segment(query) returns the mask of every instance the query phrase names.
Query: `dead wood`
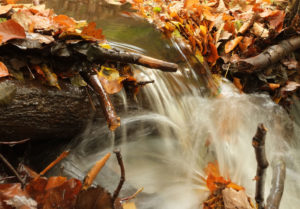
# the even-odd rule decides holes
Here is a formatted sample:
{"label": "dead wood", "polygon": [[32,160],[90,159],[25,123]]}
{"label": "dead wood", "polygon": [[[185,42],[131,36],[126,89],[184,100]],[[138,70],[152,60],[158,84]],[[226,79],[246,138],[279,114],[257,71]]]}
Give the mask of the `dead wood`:
{"label": "dead wood", "polygon": [[256,56],[244,59],[240,59],[238,62],[234,63],[231,64],[232,70],[236,70],[240,72],[252,73],[260,71],[269,66],[276,63],[287,55],[299,48],[300,48],[300,36],[296,36],[286,40],[281,41],[279,44],[270,47],[260,54]]}
{"label": "dead wood", "polygon": [[281,158],[277,158],[279,159],[276,159],[273,167],[273,171],[272,186],[269,195],[267,199],[266,209],[279,209],[280,203],[283,193],[284,189],[284,185],[286,173],[286,166],[284,160]]}
{"label": "dead wood", "polygon": [[7,167],[16,177],[18,180],[22,185],[23,187],[25,184],[25,183],[23,179],[21,177],[16,170],[3,155],[0,153],[0,158],[1,160]]}
{"label": "dead wood", "polygon": [[[33,140],[40,139],[44,140],[59,139],[69,139],[81,133],[90,121],[96,118],[104,121],[104,117],[101,111],[98,103],[96,103],[99,108],[97,108],[97,112],[94,112],[90,104],[86,91],[83,87],[77,87],[72,85],[68,82],[60,81],[61,91],[56,88],[45,86],[41,82],[36,80],[23,82],[15,80],[5,80],[0,82],[0,92],[2,92],[0,97],[0,127],[1,137],[0,141],[15,141],[22,140],[25,138],[29,138]],[[121,102],[117,97],[112,96],[113,101],[117,108],[121,106]]]}
{"label": "dead wood", "polygon": [[264,207],[264,188],[265,184],[266,170],[269,164],[266,157],[265,150],[265,138],[267,130],[266,129],[263,124],[259,124],[255,136],[253,137],[252,144],[255,150],[256,159],[257,163],[257,170],[255,180],[256,178],[256,189],[255,198],[258,208],[259,209],[263,209]]}

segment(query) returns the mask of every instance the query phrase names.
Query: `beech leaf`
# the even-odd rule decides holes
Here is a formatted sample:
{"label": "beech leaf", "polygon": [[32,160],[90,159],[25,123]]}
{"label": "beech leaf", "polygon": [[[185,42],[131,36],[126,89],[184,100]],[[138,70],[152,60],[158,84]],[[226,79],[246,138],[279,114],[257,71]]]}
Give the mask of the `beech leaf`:
{"label": "beech leaf", "polygon": [[6,66],[3,62],[0,62],[0,77],[4,77],[9,76],[9,74],[8,70]]}
{"label": "beech leaf", "polygon": [[26,36],[24,28],[19,24],[13,20],[10,20],[0,23],[0,31],[1,41],[0,43],[4,43],[9,40],[14,39],[22,39],[26,38]]}

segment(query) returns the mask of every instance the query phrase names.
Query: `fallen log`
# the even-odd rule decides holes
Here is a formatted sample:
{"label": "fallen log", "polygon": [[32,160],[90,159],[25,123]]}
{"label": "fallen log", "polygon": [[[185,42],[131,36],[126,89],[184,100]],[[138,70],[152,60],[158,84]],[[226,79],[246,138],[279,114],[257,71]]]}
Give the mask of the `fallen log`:
{"label": "fallen log", "polygon": [[287,55],[300,48],[300,36],[296,36],[286,40],[281,41],[278,45],[274,45],[268,48],[260,54],[256,56],[244,59],[240,59],[236,62],[230,64],[230,70],[241,72],[249,73],[253,73],[258,72],[271,65],[276,63]]}
{"label": "fallen log", "polygon": [[[15,141],[22,140],[25,138],[29,138],[33,140],[40,139],[46,140],[49,139],[70,139],[83,131],[87,124],[95,118],[104,119],[101,107],[97,108],[96,113],[93,109],[88,98],[86,90],[82,87],[77,87],[65,82],[60,82],[62,90],[58,90],[57,88],[45,86],[39,80],[34,80],[23,82],[15,80],[9,80],[8,79],[0,81],[0,128],[1,136],[0,141]],[[116,108],[119,106],[116,97],[112,96]],[[100,105],[96,103],[98,107]]]}

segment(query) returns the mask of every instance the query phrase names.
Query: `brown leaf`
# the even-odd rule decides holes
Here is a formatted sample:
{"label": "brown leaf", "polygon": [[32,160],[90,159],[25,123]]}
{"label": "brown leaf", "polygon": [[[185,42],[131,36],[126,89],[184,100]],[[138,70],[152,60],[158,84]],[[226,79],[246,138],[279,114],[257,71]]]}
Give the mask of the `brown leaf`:
{"label": "brown leaf", "polygon": [[26,35],[24,29],[21,25],[17,23],[13,20],[10,20],[0,23],[0,33],[1,39],[2,39],[0,43],[4,43],[9,40],[14,39],[22,39],[26,38]]}
{"label": "brown leaf", "polygon": [[[67,181],[66,181],[62,184],[61,185],[51,189],[47,191],[47,192],[44,197],[45,201],[44,202],[43,209],[52,209],[55,204],[55,208],[66,209],[74,208],[76,201],[78,195],[81,189],[82,185],[81,181],[77,179],[71,179]],[[63,178],[65,177],[56,177],[56,179]]]}
{"label": "brown leaf", "polygon": [[242,91],[243,89],[243,87],[239,78],[235,77],[234,76],[233,80],[234,85],[239,89],[240,93],[244,92]]}
{"label": "brown leaf", "polygon": [[239,46],[242,51],[245,52],[248,48],[253,42],[253,38],[252,36],[248,37],[247,36],[243,38],[241,42],[239,42]]}
{"label": "brown leaf", "polygon": [[110,194],[111,193],[109,193],[101,187],[97,187],[95,188],[90,188],[86,190],[82,190],[79,194],[76,202],[75,209],[113,209],[112,198]]}
{"label": "brown leaf", "polygon": [[288,81],[286,85],[287,86],[284,86],[281,90],[281,91],[286,92],[290,92],[294,91],[300,87],[300,84],[296,82],[292,81]]}
{"label": "brown leaf", "polygon": [[121,82],[127,78],[125,77],[120,77],[119,72],[115,69],[102,66],[100,71],[98,74],[99,79],[101,82],[101,83],[105,89],[108,94],[112,94],[117,93],[123,88],[123,83]]}
{"label": "brown leaf", "polygon": [[4,77],[9,76],[9,74],[8,70],[6,66],[3,62],[0,62],[0,77]]}
{"label": "brown leaf", "polygon": [[254,34],[258,37],[264,38],[268,38],[269,34],[269,31],[265,28],[264,28],[262,24],[258,23],[254,23],[252,29],[253,34]]}
{"label": "brown leaf", "polygon": [[234,39],[229,41],[225,44],[225,53],[228,53],[232,51],[240,42],[243,38],[242,36],[238,36]]}

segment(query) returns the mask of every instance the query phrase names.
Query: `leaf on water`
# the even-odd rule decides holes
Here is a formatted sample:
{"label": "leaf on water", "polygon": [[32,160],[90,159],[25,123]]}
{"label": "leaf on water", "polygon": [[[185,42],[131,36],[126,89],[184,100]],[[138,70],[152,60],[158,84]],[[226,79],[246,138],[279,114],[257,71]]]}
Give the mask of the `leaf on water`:
{"label": "leaf on water", "polygon": [[10,75],[6,66],[3,62],[0,62],[0,77],[5,77]]}
{"label": "leaf on water", "polygon": [[118,93],[123,87],[123,83],[121,82],[127,78],[128,77],[120,77],[119,72],[115,69],[102,66],[101,69],[98,74],[99,79],[101,82],[107,93],[111,94]]}
{"label": "leaf on water", "polygon": [[87,25],[89,26],[84,27],[81,33],[81,35],[94,38],[97,40],[104,40],[104,36],[102,34],[102,29],[96,29],[96,24],[95,22],[91,22]]}
{"label": "leaf on water", "polygon": [[17,23],[13,20],[10,20],[0,23],[0,33],[1,39],[0,43],[4,43],[9,40],[14,39],[22,39],[26,38],[26,35],[24,29],[21,25]]}
{"label": "leaf on water", "polygon": [[242,36],[238,36],[232,40],[228,41],[225,45],[225,53],[228,53],[232,51],[240,42],[243,38]]}

